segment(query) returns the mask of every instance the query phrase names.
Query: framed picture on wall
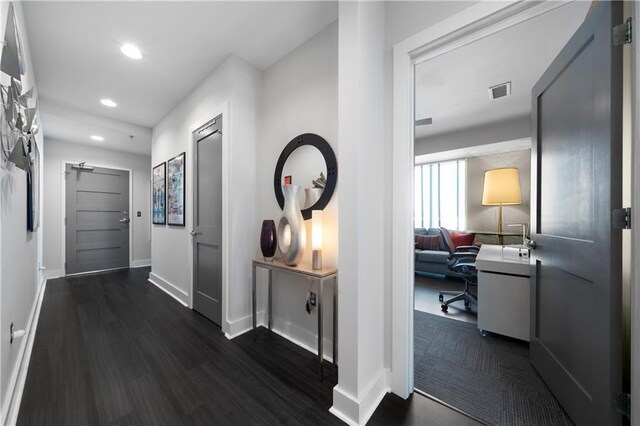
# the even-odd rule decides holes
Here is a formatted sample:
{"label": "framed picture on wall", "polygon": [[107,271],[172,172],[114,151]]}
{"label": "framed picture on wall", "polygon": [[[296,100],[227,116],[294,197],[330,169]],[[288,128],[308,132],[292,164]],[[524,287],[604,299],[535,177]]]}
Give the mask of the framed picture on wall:
{"label": "framed picture on wall", "polygon": [[167,161],[168,167],[168,192],[167,190],[168,221],[168,225],[185,226],[185,154],[184,152]]}
{"label": "framed picture on wall", "polygon": [[166,224],[166,162],[164,162],[153,168],[152,185],[152,224]]}

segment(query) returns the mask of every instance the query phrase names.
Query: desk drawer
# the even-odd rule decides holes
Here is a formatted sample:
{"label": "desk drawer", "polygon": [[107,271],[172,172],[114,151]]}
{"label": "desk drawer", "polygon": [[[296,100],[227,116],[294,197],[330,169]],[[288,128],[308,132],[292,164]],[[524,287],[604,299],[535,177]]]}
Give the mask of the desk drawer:
{"label": "desk drawer", "polygon": [[480,271],[478,275],[478,328],[487,331],[527,341],[530,341],[530,277],[525,277],[499,274],[490,272]]}

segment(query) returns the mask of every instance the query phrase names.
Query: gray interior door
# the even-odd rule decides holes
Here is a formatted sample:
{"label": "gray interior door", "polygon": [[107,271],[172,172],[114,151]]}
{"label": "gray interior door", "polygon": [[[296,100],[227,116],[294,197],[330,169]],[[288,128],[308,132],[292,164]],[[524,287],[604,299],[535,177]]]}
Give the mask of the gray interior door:
{"label": "gray interior door", "polygon": [[193,136],[195,144],[194,178],[194,222],[192,234],[193,240],[194,266],[194,309],[202,314],[218,325],[221,325],[222,309],[222,132],[222,116],[218,116],[213,120],[194,132]]}
{"label": "gray interior door", "polygon": [[532,363],[574,422],[579,425],[616,425],[623,421],[614,408],[614,395],[621,390],[621,231],[612,228],[612,209],[621,207],[621,166],[622,48],[613,46],[612,27],[623,22],[620,3],[604,1],[595,3],[584,23],[554,61],[533,89],[532,110],[533,115],[532,186],[532,239],[536,246],[532,253],[532,313],[530,355]]}
{"label": "gray interior door", "polygon": [[66,164],[66,214],[65,267],[66,275],[112,269],[129,267],[129,172],[125,171],[87,166],[83,167],[73,164]]}

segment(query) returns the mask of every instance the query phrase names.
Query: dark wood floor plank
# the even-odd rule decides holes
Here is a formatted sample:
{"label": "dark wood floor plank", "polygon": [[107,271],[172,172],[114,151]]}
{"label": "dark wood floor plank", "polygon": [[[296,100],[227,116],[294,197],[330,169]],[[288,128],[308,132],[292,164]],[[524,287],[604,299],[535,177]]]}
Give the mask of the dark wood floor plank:
{"label": "dark wood floor plank", "polygon": [[[337,367],[327,364],[324,380],[319,380],[316,356],[262,327],[229,341],[217,326],[196,312],[186,308],[147,281],[149,268],[138,268],[107,273],[52,280],[47,283],[18,419],[19,425],[141,425],[185,424],[190,425],[265,425],[288,424],[330,425],[343,423],[328,411],[332,404],[332,391],[338,380]],[[415,397],[408,402],[388,395],[372,420],[373,424],[429,424],[427,415],[416,409]],[[438,420],[434,424],[443,424],[447,408],[428,406]],[[458,414],[450,418],[460,420]]]}

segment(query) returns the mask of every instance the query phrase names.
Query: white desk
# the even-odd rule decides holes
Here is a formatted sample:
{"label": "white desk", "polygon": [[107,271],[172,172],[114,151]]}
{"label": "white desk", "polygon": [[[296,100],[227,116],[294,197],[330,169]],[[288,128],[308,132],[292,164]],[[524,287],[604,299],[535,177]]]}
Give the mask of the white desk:
{"label": "white desk", "polygon": [[530,262],[529,258],[503,257],[502,246],[483,244],[476,259],[476,266],[478,270],[478,328],[482,331],[487,331],[527,341],[530,341]]}
{"label": "white desk", "polygon": [[324,355],[323,348],[323,308],[322,304],[323,296],[323,289],[325,282],[332,280],[334,285],[333,300],[333,364],[337,365],[337,304],[338,285],[337,280],[338,270],[333,268],[324,268],[320,270],[314,270],[310,265],[300,264],[296,267],[288,266],[280,260],[274,260],[270,262],[260,259],[254,259],[252,262],[252,300],[253,330],[257,328],[256,277],[256,268],[260,267],[268,270],[268,329],[272,330],[272,271],[275,270],[303,277],[307,279],[318,283],[317,311],[318,323],[318,353],[320,372],[320,378],[323,378]]}

